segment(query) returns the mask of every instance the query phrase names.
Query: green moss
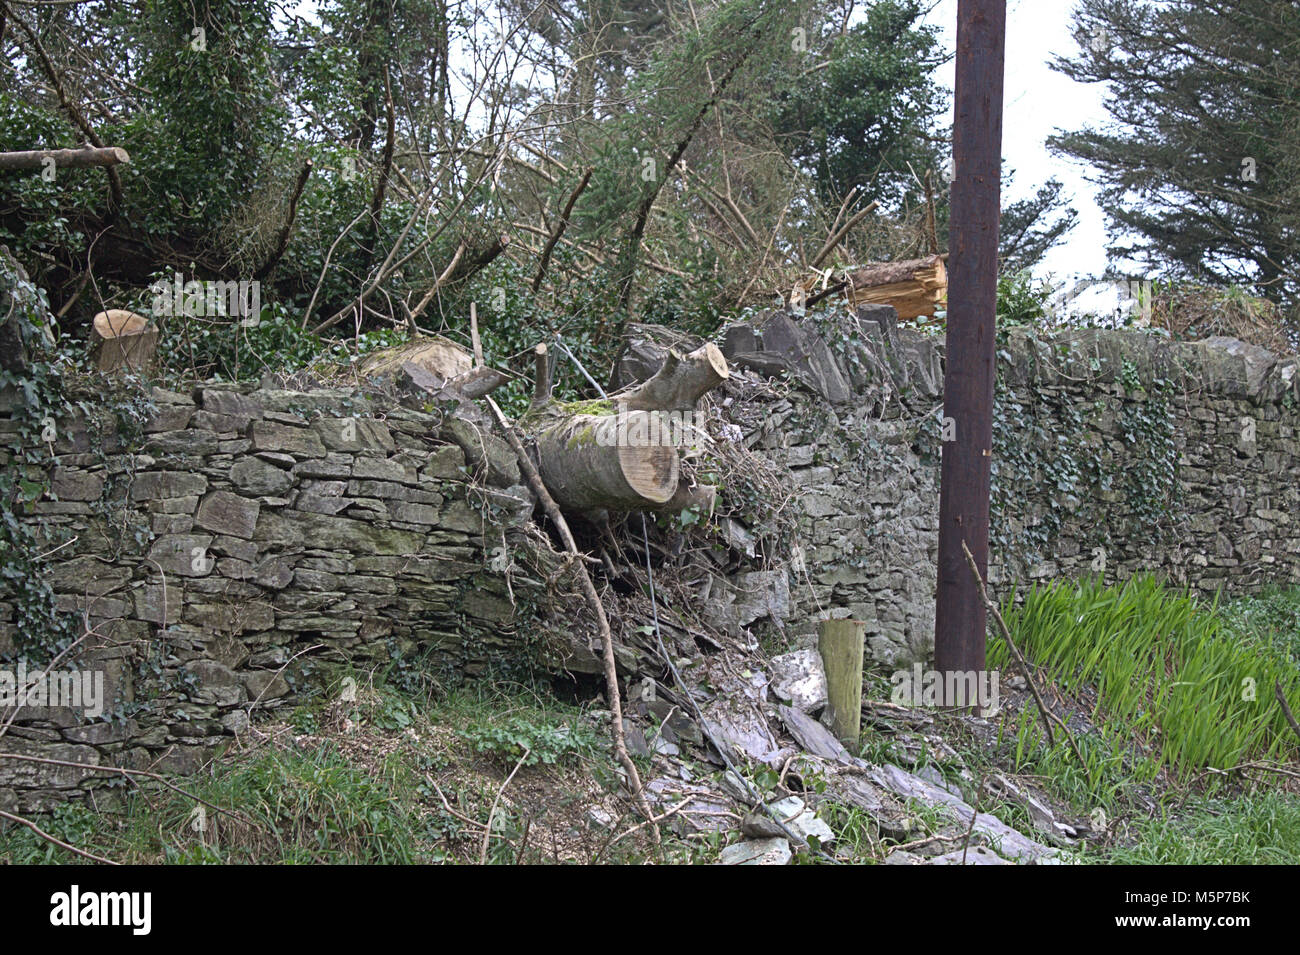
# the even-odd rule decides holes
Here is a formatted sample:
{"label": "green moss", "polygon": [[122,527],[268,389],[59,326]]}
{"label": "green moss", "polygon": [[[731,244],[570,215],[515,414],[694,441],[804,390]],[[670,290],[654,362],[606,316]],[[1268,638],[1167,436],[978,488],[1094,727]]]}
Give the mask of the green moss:
{"label": "green moss", "polygon": [[615,410],[612,402],[608,398],[557,403],[560,409],[567,414],[606,415],[613,414]]}
{"label": "green moss", "polygon": [[596,439],[594,426],[588,425],[570,437],[566,444],[566,449],[574,449],[587,446],[591,446],[596,443]]}

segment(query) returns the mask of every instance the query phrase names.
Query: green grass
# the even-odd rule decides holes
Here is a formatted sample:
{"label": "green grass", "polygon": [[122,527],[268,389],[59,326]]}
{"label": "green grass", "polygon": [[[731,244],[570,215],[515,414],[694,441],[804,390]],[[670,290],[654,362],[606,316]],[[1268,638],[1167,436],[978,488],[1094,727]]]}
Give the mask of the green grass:
{"label": "green grass", "polygon": [[1287,590],[1274,588],[1256,596],[1241,598],[1223,606],[1221,612],[1227,632],[1243,643],[1286,655],[1300,667],[1300,589]]}
{"label": "green grass", "polygon": [[[558,700],[543,687],[471,685],[434,701],[422,692],[405,691],[352,670],[341,670],[287,717],[293,733],[311,737],[265,745],[218,759],[202,772],[173,782],[206,803],[235,812],[235,817],[203,806],[184,795],[156,788],[115,790],[125,799],[120,811],[98,813],[82,805],[66,805],[33,820],[53,836],[94,854],[127,863],[400,864],[435,862],[451,858],[449,847],[467,840],[464,820],[447,811],[428,778],[460,761],[465,770],[442,779],[442,793],[473,817],[482,819],[500,784],[491,767],[508,771],[527,748],[529,765],[564,766],[616,785],[603,734],[576,707]],[[22,827],[12,826],[0,833],[0,863],[69,863],[83,860]],[[493,824],[499,832],[489,861],[513,861],[522,821],[501,806]],[[331,737],[345,720],[363,735],[372,755],[358,761],[341,752],[349,736]]]}
{"label": "green grass", "polygon": [[1273,792],[1239,796],[1232,799],[1203,801],[1186,811],[1143,820],[1138,824],[1136,844],[1100,853],[1084,855],[1086,861],[1104,864],[1133,865],[1300,864],[1300,799],[1291,795]]}
{"label": "green grass", "polygon": [[[123,862],[216,863],[411,863],[425,860],[420,820],[398,795],[413,787],[403,767],[391,757],[377,775],[350,764],[330,745],[308,749],[262,749],[251,758],[217,763],[212,771],[177,782],[204,801],[238,813],[235,817],[198,805],[181,794],[168,791],[131,794],[125,815],[101,814],[79,805],[65,805],[39,822],[46,831],[82,849]],[[0,860],[13,863],[75,862],[81,860],[24,829],[15,828],[0,836]]]}
{"label": "green grass", "polygon": [[[1300,708],[1300,675],[1292,657],[1274,641],[1265,638],[1243,639],[1215,603],[1206,603],[1187,593],[1171,590],[1152,577],[1141,576],[1119,586],[1105,586],[1093,580],[1034,587],[1017,607],[1009,600],[1004,612],[1014,640],[1034,663],[1047,669],[1057,684],[1068,689],[1096,688],[1098,733],[1082,738],[1090,777],[1151,779],[1163,768],[1183,780],[1208,767],[1226,769],[1250,760],[1294,760],[1298,743],[1274,697],[1274,684],[1280,683],[1293,709]],[[989,667],[1007,668],[1010,654],[1001,638],[989,641]],[[1035,728],[1026,721],[1015,743],[1023,759],[1035,745]]]}

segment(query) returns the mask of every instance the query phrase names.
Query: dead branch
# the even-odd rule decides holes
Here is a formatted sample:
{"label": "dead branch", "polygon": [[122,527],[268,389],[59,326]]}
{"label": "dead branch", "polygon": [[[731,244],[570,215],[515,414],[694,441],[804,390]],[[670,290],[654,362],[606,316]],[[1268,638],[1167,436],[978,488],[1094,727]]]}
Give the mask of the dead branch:
{"label": "dead branch", "polygon": [[51,160],[56,168],[79,168],[104,167],[131,162],[126,150],[119,147],[87,147],[77,149],[33,150],[0,152],[0,170],[16,170],[39,169]]}
{"label": "dead branch", "polygon": [[459,245],[451,261],[412,311],[408,314],[407,323],[413,334],[418,334],[416,320],[439,290],[448,282],[466,249],[466,244],[462,241]]}
{"label": "dead branch", "polygon": [[824,259],[831,254],[847,235],[850,230],[867,216],[878,208],[879,203],[874,201],[853,215],[841,228],[830,235],[810,264],[811,268],[818,268]]}
{"label": "dead branch", "polygon": [[1282,709],[1285,718],[1299,740],[1300,738],[1300,726],[1291,710],[1280,681],[1275,683],[1275,695]]}
{"label": "dead branch", "polygon": [[259,281],[267,277],[278,263],[287,249],[296,217],[297,208],[307,181],[313,169],[313,160],[308,158],[304,162],[291,193],[285,220],[277,239],[276,246],[260,268],[255,271],[254,278]]}
{"label": "dead branch", "polygon": [[535,294],[539,290],[555,246],[562,236],[568,225],[569,219],[578,198],[587,186],[594,171],[593,167],[588,167],[578,184],[569,197],[558,221],[543,249],[536,274],[532,284],[532,289]]}
{"label": "dead branch", "polygon": [[80,849],[46,832],[30,820],[0,809],[0,817],[28,828],[41,838],[79,856],[98,863],[115,866],[121,864],[110,859]]}
{"label": "dead branch", "polygon": [[629,787],[640,812],[650,823],[655,843],[662,841],[659,829],[645,795],[639,774],[627,751],[612,634],[604,607],[563,514],[552,497],[514,429],[497,404],[489,397],[486,401],[518,460],[520,467],[572,558],[572,564],[585,598],[594,616],[602,643],[604,674],[611,712],[611,730],[617,759],[627,774]]}

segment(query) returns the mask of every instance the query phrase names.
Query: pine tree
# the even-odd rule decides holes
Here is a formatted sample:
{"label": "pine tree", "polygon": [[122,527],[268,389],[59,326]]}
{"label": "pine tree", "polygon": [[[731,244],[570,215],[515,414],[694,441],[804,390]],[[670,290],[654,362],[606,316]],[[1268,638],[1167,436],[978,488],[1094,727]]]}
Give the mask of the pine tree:
{"label": "pine tree", "polygon": [[1274,301],[1294,305],[1300,297],[1300,237],[1297,233],[1296,147],[1300,128],[1300,71],[1295,62],[1300,33],[1300,3],[1274,0],[1080,0],[1072,28],[1081,52],[1071,59],[1059,58],[1053,66],[1078,81],[1108,84],[1106,105],[1114,121],[1103,128],[1088,128],[1052,137],[1051,147],[1091,164],[1111,230],[1111,253],[1175,275],[1248,286]]}

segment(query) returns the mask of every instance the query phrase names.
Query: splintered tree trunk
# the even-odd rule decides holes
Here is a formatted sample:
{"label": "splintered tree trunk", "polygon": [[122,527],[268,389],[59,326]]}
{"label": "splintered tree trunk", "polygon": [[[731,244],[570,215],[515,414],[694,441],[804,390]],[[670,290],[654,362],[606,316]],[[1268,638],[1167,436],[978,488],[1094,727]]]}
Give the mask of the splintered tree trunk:
{"label": "splintered tree trunk", "polygon": [[156,356],[158,341],[158,329],[142,316],[126,310],[113,309],[98,313],[93,319],[91,331],[91,354],[97,369],[106,373],[125,371],[138,373],[146,371],[151,367]]}
{"label": "splintered tree trunk", "polygon": [[659,371],[647,381],[633,386],[614,396],[614,400],[630,410],[693,410],[702,396],[729,377],[727,361],[718,347],[712,343],[707,344],[684,356],[675,351],[670,351]]}
{"label": "splintered tree trunk", "polygon": [[849,277],[851,301],[855,304],[887,304],[895,307],[900,319],[913,320],[922,316],[931,316],[946,300],[948,284],[944,261],[938,254],[919,259],[868,265],[851,273]]}

